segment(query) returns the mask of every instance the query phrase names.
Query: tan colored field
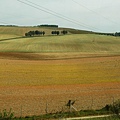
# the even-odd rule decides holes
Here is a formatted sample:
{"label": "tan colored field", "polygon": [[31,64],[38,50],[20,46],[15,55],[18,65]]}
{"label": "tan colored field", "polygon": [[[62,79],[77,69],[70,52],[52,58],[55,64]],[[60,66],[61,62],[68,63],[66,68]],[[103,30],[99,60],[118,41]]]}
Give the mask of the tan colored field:
{"label": "tan colored field", "polygon": [[[76,54],[73,55],[78,57],[75,59],[68,59],[64,56],[63,60],[32,60],[34,59],[28,60],[19,60],[20,52],[17,56],[17,60],[14,59],[15,54],[11,54],[6,56],[5,54],[1,53],[0,66],[0,107],[1,110],[7,108],[7,109],[12,108],[17,116],[33,115],[36,114],[36,115],[40,114],[45,113],[46,105],[47,103],[47,108],[48,112],[54,112],[62,110],[60,109],[66,110],[65,104],[66,104],[68,100],[73,99],[71,100],[76,100],[75,106],[78,110],[83,109],[88,109],[101,108],[107,104],[111,103],[115,100],[120,99],[120,73],[119,75],[120,67],[120,56],[98,57],[91,56],[84,58],[85,55],[80,56]],[[13,56],[13,60],[11,59]],[[51,54],[54,56],[56,55]]]}
{"label": "tan colored field", "polygon": [[10,35],[23,36],[25,35],[25,33],[30,31],[33,30],[45,31],[46,32],[46,36],[47,35],[51,34],[51,31],[55,29],[50,28],[38,27],[0,27],[0,34],[3,35]]}
{"label": "tan colored field", "polygon": [[[26,27],[0,27],[0,110],[13,108],[16,116],[37,115],[45,113],[46,108],[49,113],[68,109],[64,106],[70,100],[76,100],[75,106],[78,110],[85,109],[94,109],[101,108],[107,104],[111,103],[116,100],[120,98],[120,37],[107,36],[103,36],[91,34],[74,34],[55,36],[49,36],[52,30],[53,29],[48,28]],[[24,33],[32,30],[44,30],[47,34],[43,37],[23,37]],[[77,31],[73,29],[72,33],[77,33]]]}
{"label": "tan colored field", "polygon": [[[0,73],[1,73],[0,78],[1,82],[0,85],[48,85],[73,84],[90,83],[109,82],[115,82],[120,80],[120,73],[119,75],[120,67],[120,56],[116,56],[110,57],[111,56],[108,57],[86,58],[58,60],[47,60],[37,61],[31,60],[33,61],[25,60],[11,60],[1,59],[0,62],[0,68],[1,66]],[[17,55],[24,55],[25,57],[25,54],[20,53]],[[8,55],[10,53],[7,53],[7,57]]]}

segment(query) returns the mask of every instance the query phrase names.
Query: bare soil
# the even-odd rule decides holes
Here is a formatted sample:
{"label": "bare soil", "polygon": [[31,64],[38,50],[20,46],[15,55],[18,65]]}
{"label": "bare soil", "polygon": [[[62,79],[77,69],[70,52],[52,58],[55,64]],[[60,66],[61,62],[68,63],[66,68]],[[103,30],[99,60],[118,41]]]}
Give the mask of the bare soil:
{"label": "bare soil", "polygon": [[69,109],[65,106],[67,104],[68,100],[76,100],[74,107],[76,107],[77,110],[90,109],[98,109],[103,107],[107,104],[109,104],[120,98],[120,83],[117,82],[117,83],[91,84],[71,85],[63,85],[39,86],[22,86],[24,87],[16,86],[8,86],[0,87],[0,110],[12,108],[15,113],[16,116],[38,115],[41,114],[46,113],[46,111],[49,113],[60,111],[65,111]]}
{"label": "bare soil", "polygon": [[[11,107],[15,114],[15,116],[23,116],[36,115],[43,114],[47,112],[49,113],[61,111],[66,111],[69,109],[65,106],[69,100],[75,100],[75,102],[74,106],[77,110],[90,109],[98,109],[103,107],[107,104],[110,104],[116,100],[120,99],[120,83],[117,79],[117,81],[111,82],[104,82],[100,82],[88,84],[74,84],[68,85],[70,84],[62,85],[32,85],[5,85],[1,83],[0,90],[0,110],[7,109],[8,111]],[[110,63],[109,66],[111,66],[112,61],[117,61],[115,64],[118,66],[114,68],[118,71],[120,70],[120,56],[99,57],[85,58],[68,59],[60,60],[47,60],[49,61],[43,60],[37,60],[39,61],[31,60],[33,61],[27,60],[20,60],[21,56],[20,57],[17,53],[5,55],[9,53],[0,53],[0,65],[2,66],[1,70],[2,69],[7,65],[5,64],[15,66],[19,65],[19,66],[27,64],[30,65],[34,64],[37,65],[41,65],[39,64],[46,65],[55,64],[55,65],[59,64],[66,65],[72,65],[76,64],[79,65],[83,64],[88,65],[85,63],[91,63],[91,62],[97,65],[97,63],[101,63],[105,65],[105,64]],[[120,80],[120,77],[119,72],[116,77]],[[16,61],[13,56],[12,58],[10,57],[15,55],[15,59],[18,56]],[[23,58],[26,58],[26,56],[23,55]],[[3,78],[0,78],[1,82]],[[11,77],[10,75],[7,79]],[[9,72],[9,69],[8,71],[5,72]],[[32,74],[31,77],[32,79]],[[17,80],[17,75],[16,78]]]}

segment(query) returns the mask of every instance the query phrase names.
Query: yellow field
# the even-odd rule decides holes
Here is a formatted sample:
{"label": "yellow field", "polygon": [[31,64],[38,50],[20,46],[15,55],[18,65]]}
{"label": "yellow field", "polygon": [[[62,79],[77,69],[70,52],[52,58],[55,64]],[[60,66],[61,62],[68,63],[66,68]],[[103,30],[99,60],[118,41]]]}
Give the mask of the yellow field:
{"label": "yellow field", "polygon": [[[63,110],[67,110],[65,104],[70,100],[76,100],[75,106],[78,110],[89,109],[100,109],[107,104],[111,104],[115,100],[120,99],[120,73],[119,75],[120,67],[120,56],[97,57],[91,56],[84,58],[87,55],[82,55],[82,57],[77,54],[77,58],[68,59],[64,55],[62,60],[34,60],[29,56],[20,55],[20,52],[17,57],[17,53],[12,55],[8,53],[7,54],[8,57],[2,53],[2,57],[0,60],[0,103],[1,109],[8,109],[12,108],[16,116],[21,116],[21,106],[22,108],[22,116],[45,114],[46,103],[52,103],[48,105],[48,113],[57,112]],[[30,60],[20,60],[22,56],[25,59],[30,57]]]}
{"label": "yellow field", "polygon": [[0,62],[0,68],[1,66],[0,73],[0,85],[9,85],[7,86],[16,85],[42,85],[47,85],[74,84],[93,83],[112,82],[119,82],[120,80],[120,73],[119,75],[120,67],[120,56],[113,57],[87,58],[76,59],[66,60],[48,60],[38,61],[18,60],[9,60],[1,59]]}

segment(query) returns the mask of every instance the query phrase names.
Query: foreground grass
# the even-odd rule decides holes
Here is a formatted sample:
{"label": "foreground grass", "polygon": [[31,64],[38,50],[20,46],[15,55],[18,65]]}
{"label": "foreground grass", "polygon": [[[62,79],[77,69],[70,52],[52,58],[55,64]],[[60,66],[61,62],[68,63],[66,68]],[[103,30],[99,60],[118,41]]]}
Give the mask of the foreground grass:
{"label": "foreground grass", "polygon": [[[48,120],[62,119],[71,118],[73,119],[71,120],[75,120],[72,118],[77,118],[79,119],[79,117],[83,117],[84,115],[84,117],[93,116],[98,116],[102,115],[111,114],[111,112],[100,110],[94,111],[96,110],[83,110],[85,111],[73,112],[67,112],[59,113],[47,114],[39,116],[30,116],[22,117],[16,118],[18,117],[12,118],[1,118],[0,120],[45,120],[50,119]],[[112,116],[99,118],[95,118],[87,119],[88,120],[119,120],[120,118],[119,116],[115,115]]]}

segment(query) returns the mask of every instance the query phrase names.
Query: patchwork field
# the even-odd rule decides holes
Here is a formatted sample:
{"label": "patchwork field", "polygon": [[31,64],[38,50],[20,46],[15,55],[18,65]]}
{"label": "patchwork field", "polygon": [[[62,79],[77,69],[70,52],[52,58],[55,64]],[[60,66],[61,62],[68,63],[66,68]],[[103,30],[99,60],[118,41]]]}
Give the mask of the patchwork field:
{"label": "patchwork field", "polygon": [[[75,106],[78,110],[85,109],[95,109],[104,107],[107,104],[111,103],[120,98],[120,37],[102,36],[90,34],[75,34],[77,35],[71,34],[64,36],[54,36],[36,37],[26,38],[21,34],[25,33],[21,31],[24,29],[15,28],[20,32],[14,32],[17,30],[11,29],[5,32],[5,28],[0,28],[1,29],[0,38],[0,106],[0,110],[12,108],[14,111],[16,116],[37,115],[42,114],[46,112],[56,112],[61,110],[65,111],[67,109],[65,105],[69,100],[76,100]],[[2,29],[4,30],[2,34]]]}

